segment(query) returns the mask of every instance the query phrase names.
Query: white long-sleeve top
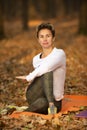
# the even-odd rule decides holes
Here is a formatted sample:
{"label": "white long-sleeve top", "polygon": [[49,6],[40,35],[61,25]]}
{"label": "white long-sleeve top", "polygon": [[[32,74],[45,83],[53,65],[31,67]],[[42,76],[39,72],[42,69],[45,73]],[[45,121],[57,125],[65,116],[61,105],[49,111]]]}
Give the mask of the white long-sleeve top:
{"label": "white long-sleeve top", "polygon": [[55,47],[49,55],[44,58],[40,58],[41,53],[40,53],[33,58],[33,65],[34,69],[30,74],[26,76],[26,80],[28,81],[32,81],[33,80],[37,77],[38,77],[48,72],[53,71],[53,93],[55,100],[59,101],[60,100],[63,98],[64,92],[65,75],[66,73],[66,56],[63,50],[62,49],[58,49]]}

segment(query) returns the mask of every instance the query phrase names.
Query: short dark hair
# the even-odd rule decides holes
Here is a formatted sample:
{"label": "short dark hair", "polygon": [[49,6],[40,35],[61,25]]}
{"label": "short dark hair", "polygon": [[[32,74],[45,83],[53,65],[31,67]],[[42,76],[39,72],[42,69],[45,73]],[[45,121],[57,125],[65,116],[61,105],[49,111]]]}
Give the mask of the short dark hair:
{"label": "short dark hair", "polygon": [[36,29],[36,33],[38,38],[39,31],[43,29],[47,29],[51,31],[53,37],[55,37],[55,30],[52,24],[50,23],[43,23],[39,25],[38,25]]}

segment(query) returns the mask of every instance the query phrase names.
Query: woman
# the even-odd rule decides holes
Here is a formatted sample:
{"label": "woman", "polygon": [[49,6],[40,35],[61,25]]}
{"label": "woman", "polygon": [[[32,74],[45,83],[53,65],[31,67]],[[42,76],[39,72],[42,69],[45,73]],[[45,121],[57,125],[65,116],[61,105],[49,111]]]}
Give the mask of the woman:
{"label": "woman", "polygon": [[55,31],[53,25],[49,23],[43,23],[38,26],[36,31],[37,35],[37,39],[42,48],[42,52],[37,55],[33,58],[33,65],[34,69],[29,75],[25,76],[20,76],[16,78],[26,79],[29,83],[28,89],[27,89],[26,93],[26,97],[29,104],[29,108],[25,111],[29,111],[36,112],[45,114],[49,113],[52,114],[56,113],[56,107],[58,112],[61,110],[62,102],[64,91],[64,87],[66,68],[66,57],[64,51],[61,49],[57,49],[54,45],[55,35]]}

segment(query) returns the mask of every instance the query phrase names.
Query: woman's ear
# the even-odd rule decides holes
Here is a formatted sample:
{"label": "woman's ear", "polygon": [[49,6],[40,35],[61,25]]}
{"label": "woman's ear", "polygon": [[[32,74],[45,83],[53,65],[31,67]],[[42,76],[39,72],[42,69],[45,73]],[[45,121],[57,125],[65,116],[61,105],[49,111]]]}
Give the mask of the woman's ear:
{"label": "woman's ear", "polygon": [[55,41],[55,37],[53,37],[53,43]]}

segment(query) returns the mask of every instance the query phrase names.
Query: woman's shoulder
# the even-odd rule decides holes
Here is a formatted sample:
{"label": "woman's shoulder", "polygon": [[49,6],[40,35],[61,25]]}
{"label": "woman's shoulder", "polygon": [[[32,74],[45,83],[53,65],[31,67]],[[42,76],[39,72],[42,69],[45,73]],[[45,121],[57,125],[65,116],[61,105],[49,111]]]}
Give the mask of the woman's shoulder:
{"label": "woman's shoulder", "polygon": [[54,53],[59,54],[64,54],[65,56],[65,53],[63,49],[57,48],[55,46],[54,50]]}

